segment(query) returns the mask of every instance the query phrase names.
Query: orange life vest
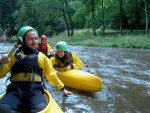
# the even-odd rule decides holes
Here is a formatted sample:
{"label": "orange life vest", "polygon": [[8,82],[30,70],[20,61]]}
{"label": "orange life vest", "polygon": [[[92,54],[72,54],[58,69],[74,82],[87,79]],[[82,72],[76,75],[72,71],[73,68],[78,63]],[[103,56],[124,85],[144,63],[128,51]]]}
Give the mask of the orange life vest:
{"label": "orange life vest", "polygon": [[47,55],[47,43],[43,44],[39,43],[38,46],[38,50],[46,55]]}

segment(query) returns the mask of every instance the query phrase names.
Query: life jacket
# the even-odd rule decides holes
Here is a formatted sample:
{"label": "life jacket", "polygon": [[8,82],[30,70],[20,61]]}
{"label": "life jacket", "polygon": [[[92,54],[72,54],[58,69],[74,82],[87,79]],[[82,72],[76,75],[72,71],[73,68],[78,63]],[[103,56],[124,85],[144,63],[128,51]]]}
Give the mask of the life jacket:
{"label": "life jacket", "polygon": [[40,43],[38,45],[38,50],[46,55],[47,55],[47,43],[44,44]]}
{"label": "life jacket", "polygon": [[72,57],[72,53],[70,52],[65,52],[65,56],[62,58],[60,58],[56,55],[58,54],[55,54],[55,58],[56,58],[58,63],[52,67],[57,68],[62,68],[72,64],[73,60]]}
{"label": "life jacket", "polygon": [[15,55],[17,60],[11,70],[11,78],[9,79],[13,78],[13,76],[19,73],[32,73],[33,75],[36,74],[40,75],[42,78],[42,70],[38,65],[38,53],[37,51],[32,54],[24,55],[23,53],[19,52],[17,53],[16,51]]}

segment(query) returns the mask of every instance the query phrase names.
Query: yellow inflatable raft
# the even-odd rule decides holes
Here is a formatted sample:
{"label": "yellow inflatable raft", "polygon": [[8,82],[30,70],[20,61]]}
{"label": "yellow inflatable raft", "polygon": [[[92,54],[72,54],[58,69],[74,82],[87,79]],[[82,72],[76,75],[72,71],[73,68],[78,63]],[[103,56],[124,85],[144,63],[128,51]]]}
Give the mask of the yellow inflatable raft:
{"label": "yellow inflatable raft", "polygon": [[[48,103],[47,107],[43,110],[37,113],[63,113],[63,112],[56,102],[52,97],[50,93],[46,90],[45,89],[44,95],[48,102]],[[3,96],[6,94],[2,94],[1,96],[0,94],[0,99],[4,97]]]}
{"label": "yellow inflatable raft", "polygon": [[73,69],[72,70],[66,71],[65,72],[61,70],[61,71],[59,70],[58,74],[58,78],[63,82],[65,86],[75,89],[82,91],[91,92],[97,92],[102,90],[102,80],[97,76],[87,72],[81,70],[77,70]]}

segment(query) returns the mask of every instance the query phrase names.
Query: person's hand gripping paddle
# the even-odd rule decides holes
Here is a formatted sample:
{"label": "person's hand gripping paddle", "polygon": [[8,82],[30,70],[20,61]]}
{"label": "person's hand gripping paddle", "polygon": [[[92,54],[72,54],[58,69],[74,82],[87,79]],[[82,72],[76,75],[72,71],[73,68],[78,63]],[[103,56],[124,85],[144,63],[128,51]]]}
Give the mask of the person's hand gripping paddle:
{"label": "person's hand gripping paddle", "polygon": [[[20,36],[18,42],[16,42],[16,43],[12,49],[8,54],[7,56],[3,58],[4,59],[6,58],[6,62],[8,58],[10,58],[11,56],[16,50],[19,46],[23,44],[23,41],[21,37]],[[3,67],[4,64],[5,64],[5,60],[3,60],[4,61],[4,63],[2,62],[2,60],[1,60],[1,65],[0,66],[0,68]],[[7,57],[7,58],[6,57]]]}

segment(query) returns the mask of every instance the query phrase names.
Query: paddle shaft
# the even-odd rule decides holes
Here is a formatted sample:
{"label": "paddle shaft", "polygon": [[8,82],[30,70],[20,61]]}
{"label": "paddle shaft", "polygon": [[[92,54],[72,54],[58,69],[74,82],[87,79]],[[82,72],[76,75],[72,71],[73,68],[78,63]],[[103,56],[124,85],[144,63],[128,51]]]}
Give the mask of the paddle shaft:
{"label": "paddle shaft", "polygon": [[13,56],[12,55],[18,47],[19,45],[16,43],[15,45],[10,52],[9,52],[7,56],[9,57]]}
{"label": "paddle shaft", "polygon": [[[19,46],[20,45],[23,43],[22,38],[19,38],[19,40],[12,49],[8,54],[7,56],[9,57],[13,56],[12,55],[16,50]],[[5,65],[3,64],[1,64],[0,67],[1,68]]]}

